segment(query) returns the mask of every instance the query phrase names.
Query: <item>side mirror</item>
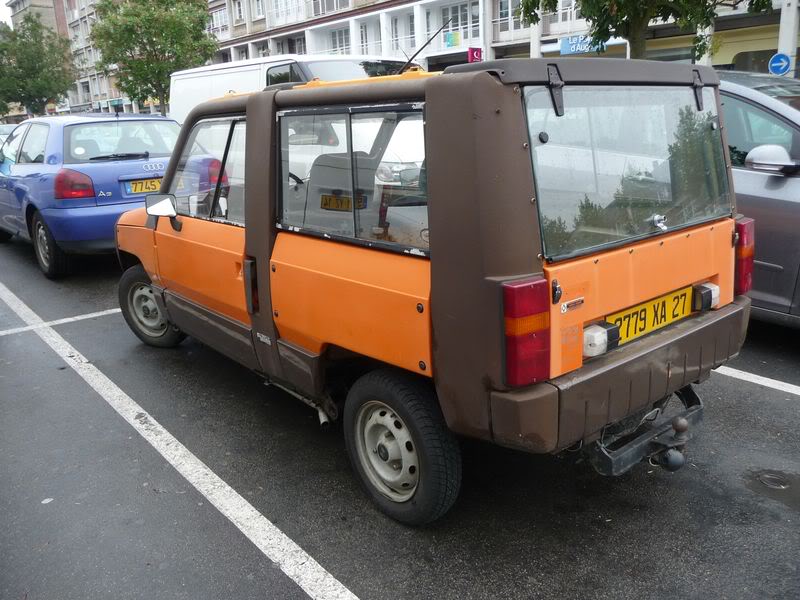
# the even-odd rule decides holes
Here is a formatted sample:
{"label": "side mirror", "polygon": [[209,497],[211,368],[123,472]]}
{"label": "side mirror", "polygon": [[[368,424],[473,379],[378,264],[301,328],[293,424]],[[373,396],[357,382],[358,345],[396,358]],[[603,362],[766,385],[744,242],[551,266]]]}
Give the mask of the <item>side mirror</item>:
{"label": "side mirror", "polygon": [[419,168],[413,167],[415,168],[408,168],[404,169],[399,172],[399,179],[402,185],[407,187],[417,185],[419,181],[420,173],[421,172]]}
{"label": "side mirror", "polygon": [[5,161],[5,157],[2,148],[0,148],[0,164],[1,164]]}
{"label": "side mirror", "polygon": [[745,167],[755,171],[779,175],[791,175],[800,171],[800,165],[792,159],[787,150],[783,146],[772,144],[766,144],[755,147],[746,155],[745,162]]}
{"label": "side mirror", "polygon": [[147,215],[160,217],[162,216],[172,218],[177,216],[175,195],[170,194],[151,194],[146,196],[145,203]]}

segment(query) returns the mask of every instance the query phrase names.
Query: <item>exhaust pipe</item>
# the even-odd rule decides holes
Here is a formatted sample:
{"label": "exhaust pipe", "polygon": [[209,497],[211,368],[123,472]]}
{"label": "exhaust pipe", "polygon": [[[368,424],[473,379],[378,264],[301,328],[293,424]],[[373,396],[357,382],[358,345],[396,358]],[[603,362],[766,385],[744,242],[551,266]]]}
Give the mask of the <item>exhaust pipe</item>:
{"label": "exhaust pipe", "polygon": [[330,420],[328,416],[322,409],[317,407],[318,416],[321,429],[324,431],[330,429]]}

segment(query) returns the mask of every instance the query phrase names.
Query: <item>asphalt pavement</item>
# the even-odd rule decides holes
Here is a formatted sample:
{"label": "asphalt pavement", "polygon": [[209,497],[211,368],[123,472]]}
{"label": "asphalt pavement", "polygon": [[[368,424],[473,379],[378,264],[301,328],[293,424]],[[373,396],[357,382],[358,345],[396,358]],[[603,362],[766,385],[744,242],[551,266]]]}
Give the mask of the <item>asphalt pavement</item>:
{"label": "asphalt pavement", "polygon": [[[118,312],[51,325],[53,330],[203,464],[358,598],[799,598],[800,587],[800,395],[717,374],[697,388],[706,403],[705,420],[690,447],[687,467],[673,474],[643,464],[616,480],[598,476],[588,465],[565,458],[531,456],[468,440],[461,442],[465,468],[462,494],[451,512],[432,526],[413,530],[389,520],[371,505],[351,475],[340,429],[321,431],[315,413],[280,391],[265,386],[256,375],[190,338],[172,351],[145,347],[129,330]],[[242,533],[242,526],[221,511],[126,420],[5,303],[0,305],[0,599],[180,598],[305,598],[303,588]],[[54,283],[39,274],[30,245],[16,239],[0,246],[0,282],[46,323],[118,308],[116,286],[120,273],[112,257],[82,259],[74,276]],[[742,353],[729,367],[800,386],[798,332],[754,322]],[[776,490],[774,474],[788,487]]]}

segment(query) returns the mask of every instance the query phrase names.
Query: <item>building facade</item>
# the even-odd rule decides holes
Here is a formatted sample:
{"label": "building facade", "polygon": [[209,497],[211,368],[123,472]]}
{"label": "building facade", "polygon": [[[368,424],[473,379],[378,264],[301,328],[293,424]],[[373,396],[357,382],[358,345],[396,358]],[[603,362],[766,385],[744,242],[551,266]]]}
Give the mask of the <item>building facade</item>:
{"label": "building facade", "polygon": [[[403,59],[415,52],[443,26],[442,30],[415,60],[430,70],[439,70],[451,64],[463,63],[478,55],[484,60],[506,57],[579,55],[590,57],[599,55],[587,40],[588,25],[576,0],[560,0],[556,12],[545,14],[537,26],[528,26],[519,18],[519,0],[209,0],[209,30],[221,44],[213,62],[225,62],[283,53],[382,55]],[[768,58],[777,51],[782,9],[788,6],[797,22],[797,0],[773,0],[773,13],[754,15],[747,13],[747,2],[731,2],[720,6],[714,29],[713,53],[702,61],[721,68],[765,71]],[[682,31],[673,23],[653,23],[648,32],[647,54],[650,59],[688,62],[692,60],[692,35]],[[602,56],[625,58],[628,52],[626,41],[611,39],[604,49]],[[796,48],[790,53],[794,59]]]}
{"label": "building facade", "polygon": [[6,2],[6,6],[10,8],[11,14],[12,27],[15,29],[19,27],[25,15],[31,13],[38,14],[44,26],[58,33],[63,36],[67,36],[67,29],[64,9],[63,0],[10,0]]}

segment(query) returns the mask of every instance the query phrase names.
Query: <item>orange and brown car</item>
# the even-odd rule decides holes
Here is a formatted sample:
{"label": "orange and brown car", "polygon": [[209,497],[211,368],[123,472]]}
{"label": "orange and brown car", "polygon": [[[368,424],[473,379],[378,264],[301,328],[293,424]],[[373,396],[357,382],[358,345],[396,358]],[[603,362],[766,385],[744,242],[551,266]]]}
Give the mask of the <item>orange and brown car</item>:
{"label": "orange and brown car", "polygon": [[704,407],[691,385],[739,352],[747,328],[752,260],[752,221],[736,216],[716,75],[705,67],[640,61],[516,59],[453,67],[438,75],[415,72],[358,82],[314,83],[225,98],[200,105],[186,120],[159,194],[148,198],[147,209],[126,213],[117,224],[118,253],[125,269],[119,292],[123,314],[136,335],[150,345],[173,346],[188,334],[214,347],[318,410],[322,422],[341,419],[351,463],[369,495],[389,516],[415,525],[437,519],[453,505],[461,483],[459,435],[540,454],[580,449],[601,474],[618,475],[646,458],[674,471],[684,463],[684,450]]}

